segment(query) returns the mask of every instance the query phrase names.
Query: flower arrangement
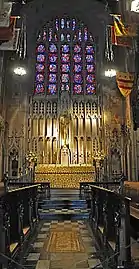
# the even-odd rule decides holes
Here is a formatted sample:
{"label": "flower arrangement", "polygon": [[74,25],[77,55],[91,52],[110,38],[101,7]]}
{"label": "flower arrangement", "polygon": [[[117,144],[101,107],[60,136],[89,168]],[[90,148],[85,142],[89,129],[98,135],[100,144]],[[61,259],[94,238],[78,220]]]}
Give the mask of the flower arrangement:
{"label": "flower arrangement", "polygon": [[34,153],[30,151],[26,157],[26,161],[28,161],[30,163],[34,163],[35,167],[37,164],[37,157]]}

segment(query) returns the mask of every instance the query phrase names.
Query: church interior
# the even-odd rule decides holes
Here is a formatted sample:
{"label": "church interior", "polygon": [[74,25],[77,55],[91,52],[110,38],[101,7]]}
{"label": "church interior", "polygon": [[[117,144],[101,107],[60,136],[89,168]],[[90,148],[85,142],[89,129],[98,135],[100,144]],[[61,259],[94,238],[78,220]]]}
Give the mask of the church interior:
{"label": "church interior", "polygon": [[122,268],[126,269],[139,268],[139,211],[138,207],[139,203],[138,193],[139,187],[139,61],[139,0],[74,0],[69,1],[29,0],[17,0],[13,1],[0,0],[0,238],[2,238],[0,245],[0,269],[18,268],[35,269],[45,269]]}

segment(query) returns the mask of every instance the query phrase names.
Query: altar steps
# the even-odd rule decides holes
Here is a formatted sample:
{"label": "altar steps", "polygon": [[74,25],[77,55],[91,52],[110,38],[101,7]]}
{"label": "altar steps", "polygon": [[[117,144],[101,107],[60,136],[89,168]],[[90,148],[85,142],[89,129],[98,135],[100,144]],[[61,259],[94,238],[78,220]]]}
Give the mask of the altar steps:
{"label": "altar steps", "polygon": [[68,210],[64,212],[65,211],[59,210],[54,210],[53,212],[48,210],[39,210],[40,219],[43,220],[58,220],[60,221],[69,220],[73,221],[78,220],[86,220],[84,219],[88,220],[89,216],[89,211],[87,210],[81,210],[77,212],[78,211],[72,210]]}
{"label": "altar steps", "polygon": [[64,209],[87,209],[87,205],[85,200],[72,200],[66,199],[63,199],[59,200],[44,200],[39,202],[39,207],[45,210],[52,209],[57,209],[55,210]]}
{"label": "altar steps", "polygon": [[79,197],[79,191],[75,189],[74,193],[73,190],[55,190],[57,191],[52,191],[50,200],[44,199],[39,202],[39,215],[41,220],[81,220],[88,219],[89,217],[89,210],[87,207],[86,201],[84,200],[80,200]]}

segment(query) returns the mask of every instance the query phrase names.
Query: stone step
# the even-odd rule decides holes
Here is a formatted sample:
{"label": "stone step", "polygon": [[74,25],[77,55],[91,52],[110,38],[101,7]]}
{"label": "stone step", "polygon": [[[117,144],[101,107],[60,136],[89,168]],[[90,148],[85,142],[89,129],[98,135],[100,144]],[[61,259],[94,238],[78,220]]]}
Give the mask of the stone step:
{"label": "stone step", "polygon": [[91,211],[87,209],[81,209],[77,208],[79,209],[39,209],[39,212],[43,212],[47,213],[51,212],[52,213],[61,213],[62,212],[67,214],[68,213],[80,213],[80,212],[84,213],[88,213]]}
{"label": "stone step", "polygon": [[76,205],[70,204],[72,205],[68,204],[57,204],[59,205],[55,204],[50,206],[46,204],[42,204],[38,206],[40,207],[38,208],[45,209],[51,209],[49,208],[54,209],[79,209],[77,208],[82,209],[87,209],[87,205],[78,205],[74,204]]}
{"label": "stone step", "polygon": [[72,209],[76,208],[85,209],[87,208],[87,204],[85,200],[67,200],[63,199],[61,200],[43,200],[39,202],[39,208],[48,209],[52,208],[57,209],[63,209],[61,208],[66,209],[66,208],[68,209]]}
{"label": "stone step", "polygon": [[58,210],[54,209],[49,209],[47,210],[39,209],[39,214],[41,221],[42,219],[46,220],[44,219],[51,220],[77,220],[88,219],[89,217],[89,210],[81,209],[72,209],[74,210],[70,209],[71,210],[65,209]]}
{"label": "stone step", "polygon": [[67,200],[65,199],[72,200],[78,200],[76,201],[80,200],[80,197],[77,195],[78,196],[74,195],[68,195],[64,194],[66,195],[60,195],[62,194],[56,195],[56,196],[51,194],[51,200],[56,200],[54,199],[60,200],[64,199]]}
{"label": "stone step", "polygon": [[50,203],[52,200],[53,204],[54,202],[59,203],[63,202],[76,203],[86,203],[86,200],[82,200],[70,199],[66,198],[68,199],[62,198],[60,199],[52,199],[50,200],[46,199],[42,199],[41,202],[43,202]]}
{"label": "stone step", "polygon": [[60,199],[60,200],[63,199],[70,199],[79,200],[79,190],[73,189],[51,189],[51,200]]}

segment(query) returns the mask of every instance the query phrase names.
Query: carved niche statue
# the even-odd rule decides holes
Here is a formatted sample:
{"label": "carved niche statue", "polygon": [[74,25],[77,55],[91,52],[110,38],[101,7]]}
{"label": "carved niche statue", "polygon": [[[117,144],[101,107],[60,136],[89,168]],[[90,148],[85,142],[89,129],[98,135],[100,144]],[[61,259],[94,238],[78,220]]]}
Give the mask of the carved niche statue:
{"label": "carved niche statue", "polygon": [[62,144],[66,145],[67,143],[68,133],[70,118],[71,118],[70,114],[66,111],[60,116],[60,123],[61,137],[64,143]]}

